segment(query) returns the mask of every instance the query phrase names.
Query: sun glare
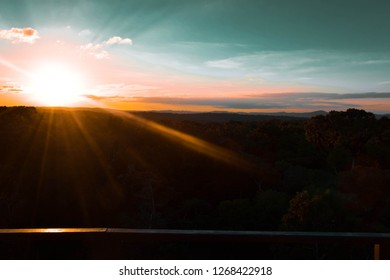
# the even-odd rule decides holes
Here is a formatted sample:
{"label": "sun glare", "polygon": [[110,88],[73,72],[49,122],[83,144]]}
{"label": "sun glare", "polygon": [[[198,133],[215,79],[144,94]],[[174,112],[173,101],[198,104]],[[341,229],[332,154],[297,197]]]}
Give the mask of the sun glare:
{"label": "sun glare", "polygon": [[58,106],[71,105],[77,103],[81,98],[84,88],[84,82],[81,74],[64,64],[59,64],[49,63],[51,64],[46,64],[36,69],[36,70],[32,75],[28,86],[28,90],[32,95],[32,99],[40,104],[50,106]]}

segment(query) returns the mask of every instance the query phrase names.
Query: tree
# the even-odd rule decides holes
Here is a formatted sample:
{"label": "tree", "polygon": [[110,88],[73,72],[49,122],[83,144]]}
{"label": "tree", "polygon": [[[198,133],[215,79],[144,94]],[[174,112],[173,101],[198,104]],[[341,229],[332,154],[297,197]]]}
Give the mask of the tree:
{"label": "tree", "polygon": [[354,220],[349,211],[345,207],[346,197],[338,191],[330,190],[329,189],[321,192],[313,193],[306,191],[298,192],[290,201],[290,206],[287,212],[283,217],[282,222],[283,227],[288,230],[317,231],[345,231],[354,227]]}
{"label": "tree", "polygon": [[305,125],[305,130],[306,138],[309,142],[315,144],[320,149],[326,153],[335,148],[344,149],[352,153],[352,166],[356,155],[363,151],[370,138],[377,134],[379,130],[379,126],[374,114],[363,111],[365,110],[349,109],[345,112],[331,111],[327,116],[317,116],[310,119]]}

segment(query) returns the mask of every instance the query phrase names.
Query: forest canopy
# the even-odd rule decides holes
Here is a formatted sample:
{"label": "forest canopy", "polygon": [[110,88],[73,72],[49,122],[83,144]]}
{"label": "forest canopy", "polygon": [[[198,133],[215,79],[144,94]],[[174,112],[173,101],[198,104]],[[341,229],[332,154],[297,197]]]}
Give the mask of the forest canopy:
{"label": "forest canopy", "polygon": [[307,119],[263,118],[265,120],[213,121],[212,115],[199,121],[182,118],[180,114],[114,112],[95,109],[50,109],[27,107],[0,107],[0,226],[4,228],[21,227],[106,227],[256,230],[362,231],[387,231],[390,226],[389,188],[390,184],[390,120],[358,109],[350,109],[344,112],[334,111]]}

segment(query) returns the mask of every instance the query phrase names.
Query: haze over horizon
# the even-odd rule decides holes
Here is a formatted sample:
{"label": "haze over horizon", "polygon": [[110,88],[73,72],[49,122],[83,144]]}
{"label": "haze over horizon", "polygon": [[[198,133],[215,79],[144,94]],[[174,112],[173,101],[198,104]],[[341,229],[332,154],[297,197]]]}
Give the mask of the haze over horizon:
{"label": "haze over horizon", "polygon": [[172,0],[153,1],[149,0],[111,1],[44,1],[0,1],[0,105],[69,106],[100,107],[127,110],[171,110],[253,112],[303,112],[321,110],[344,110],[351,107],[379,113],[390,113],[390,39],[388,35],[390,2],[384,0],[364,1],[343,0],[339,1],[233,0],[186,1]]}

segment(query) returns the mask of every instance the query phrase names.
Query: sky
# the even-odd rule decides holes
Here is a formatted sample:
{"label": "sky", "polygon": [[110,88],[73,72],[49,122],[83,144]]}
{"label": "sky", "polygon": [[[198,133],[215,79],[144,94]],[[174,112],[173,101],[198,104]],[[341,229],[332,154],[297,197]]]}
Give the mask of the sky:
{"label": "sky", "polygon": [[128,110],[222,111],[245,112],[293,112],[323,110],[344,110],[352,107],[378,113],[390,113],[390,38],[388,34],[390,25],[390,2],[386,0],[211,0],[112,0],[108,1],[44,0],[2,0],[0,4],[0,105],[68,106],[101,107]]}

